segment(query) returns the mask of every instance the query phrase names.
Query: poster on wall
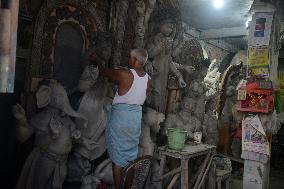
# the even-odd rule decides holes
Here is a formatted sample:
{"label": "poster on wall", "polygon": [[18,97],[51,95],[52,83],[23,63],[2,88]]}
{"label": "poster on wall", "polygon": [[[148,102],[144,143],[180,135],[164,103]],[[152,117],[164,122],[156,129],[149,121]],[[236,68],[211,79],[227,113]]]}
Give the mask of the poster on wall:
{"label": "poster on wall", "polygon": [[263,12],[258,12],[253,15],[252,20],[250,25],[249,34],[248,45],[251,46],[258,46],[269,45],[270,40],[271,30],[273,18],[273,12],[267,12],[261,13]]}
{"label": "poster on wall", "polygon": [[248,66],[251,67],[268,67],[269,65],[269,47],[267,46],[262,46],[260,47],[249,47],[248,50]]}
{"label": "poster on wall", "polygon": [[260,120],[258,116],[258,115],[254,116],[250,116],[245,118],[242,122],[242,150],[245,151],[258,153],[268,155],[270,154],[269,145],[269,143],[267,139],[266,134],[263,128]]}
{"label": "poster on wall", "polygon": [[248,46],[248,65],[247,63],[248,69],[247,76],[250,77],[269,77],[270,60],[269,57],[269,47],[267,46],[254,47],[250,46],[249,48]]}
{"label": "poster on wall", "polygon": [[254,77],[269,78],[270,72],[270,68],[265,66],[266,67],[249,67],[248,65],[247,73],[247,77]]}

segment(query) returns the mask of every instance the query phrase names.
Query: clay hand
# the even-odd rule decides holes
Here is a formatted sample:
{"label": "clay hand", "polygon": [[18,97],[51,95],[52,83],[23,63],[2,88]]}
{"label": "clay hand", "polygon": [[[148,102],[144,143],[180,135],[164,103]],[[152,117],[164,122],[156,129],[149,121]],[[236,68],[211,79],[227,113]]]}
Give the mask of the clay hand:
{"label": "clay hand", "polygon": [[138,0],[140,1],[136,1],[136,9],[138,13],[138,15],[143,16],[143,15],[145,12],[145,5],[143,0]]}
{"label": "clay hand", "polygon": [[162,123],[165,119],[165,115],[161,113],[160,112],[157,116],[157,124],[153,125],[152,129],[154,133],[158,133],[160,129],[160,123]]}
{"label": "clay hand", "polygon": [[82,141],[84,145],[88,150],[92,150],[96,148],[95,147],[99,144],[89,139],[85,138],[83,138],[83,141]]}
{"label": "clay hand", "polygon": [[186,87],[186,85],[185,81],[181,78],[179,78],[178,83],[179,81],[179,86],[182,88]]}
{"label": "clay hand", "polygon": [[196,69],[194,67],[190,66],[185,66],[184,70],[188,73],[190,74]]}
{"label": "clay hand", "polygon": [[26,116],[25,111],[21,105],[17,104],[13,106],[12,109],[13,114],[16,119],[21,121],[25,121],[27,120]]}
{"label": "clay hand", "polygon": [[79,139],[81,137],[81,133],[80,130],[76,130],[72,132],[71,137],[74,139]]}

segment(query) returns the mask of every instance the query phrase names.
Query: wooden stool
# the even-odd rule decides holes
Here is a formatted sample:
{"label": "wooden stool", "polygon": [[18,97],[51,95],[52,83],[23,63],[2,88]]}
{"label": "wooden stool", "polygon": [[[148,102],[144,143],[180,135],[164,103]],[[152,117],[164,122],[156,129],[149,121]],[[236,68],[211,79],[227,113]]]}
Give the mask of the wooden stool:
{"label": "wooden stool", "polygon": [[[162,189],[162,180],[168,177],[169,176],[174,175],[178,173],[180,173],[181,184],[180,188],[183,189],[189,189],[189,181],[188,168],[189,159],[202,156],[204,155],[206,156],[204,161],[202,165],[200,165],[201,169],[200,174],[199,174],[195,183],[194,189],[198,189],[202,187],[204,183],[205,177],[206,175],[212,159],[215,153],[216,147],[211,145],[204,144],[200,144],[194,145],[186,144],[184,148],[180,151],[168,149],[166,146],[158,148],[158,152],[161,160],[160,164],[159,177],[159,182],[158,189]],[[165,174],[164,172],[164,168],[166,161],[166,157],[170,157],[175,158],[180,160],[180,167],[177,168]]]}
{"label": "wooden stool", "polygon": [[231,171],[225,170],[216,169],[216,177],[217,189],[222,189],[221,185],[222,181],[225,181],[226,187],[226,189],[229,189],[229,184],[231,176]]}

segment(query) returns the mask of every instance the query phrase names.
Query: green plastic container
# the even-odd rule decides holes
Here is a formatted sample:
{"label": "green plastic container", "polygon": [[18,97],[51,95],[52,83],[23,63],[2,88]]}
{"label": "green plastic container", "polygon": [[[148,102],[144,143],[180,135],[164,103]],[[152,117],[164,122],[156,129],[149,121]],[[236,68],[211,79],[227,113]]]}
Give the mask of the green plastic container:
{"label": "green plastic container", "polygon": [[187,131],[183,130],[184,129],[172,128],[168,128],[167,131],[167,135],[168,147],[171,149],[178,150],[182,150],[184,147],[187,134]]}

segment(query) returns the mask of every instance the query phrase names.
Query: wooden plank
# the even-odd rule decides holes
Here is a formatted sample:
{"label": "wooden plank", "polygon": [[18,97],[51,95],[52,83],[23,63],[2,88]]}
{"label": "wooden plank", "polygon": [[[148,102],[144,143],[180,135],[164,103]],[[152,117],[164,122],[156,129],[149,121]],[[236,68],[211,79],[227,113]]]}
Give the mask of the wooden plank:
{"label": "wooden plank", "polygon": [[156,179],[153,179],[154,182],[158,182],[163,180],[164,179],[165,179],[170,176],[174,175],[181,172],[183,170],[181,169],[183,168],[179,167],[175,169],[174,169],[167,173]]}
{"label": "wooden plank", "polygon": [[235,37],[246,36],[247,34],[247,30],[245,26],[243,27],[236,27],[228,28],[210,29],[201,31],[200,38],[203,39],[217,39],[228,38]]}
{"label": "wooden plank", "polygon": [[204,175],[205,170],[207,166],[209,159],[210,157],[211,159],[211,154],[209,151],[208,154],[207,154],[205,159],[202,164],[202,167],[197,178],[194,189],[197,189],[200,184],[201,180]]}
{"label": "wooden plank", "polygon": [[159,153],[164,155],[165,154],[171,157],[183,159],[191,158],[192,157],[197,157],[195,156],[206,154],[211,151],[215,151],[216,146],[205,144],[185,144],[184,148],[181,151],[175,150],[170,149],[165,146],[161,147],[159,147]]}
{"label": "wooden plank", "polygon": [[180,175],[180,173],[179,173],[175,175],[172,179],[170,183],[167,188],[168,189],[172,189],[173,187]]}

